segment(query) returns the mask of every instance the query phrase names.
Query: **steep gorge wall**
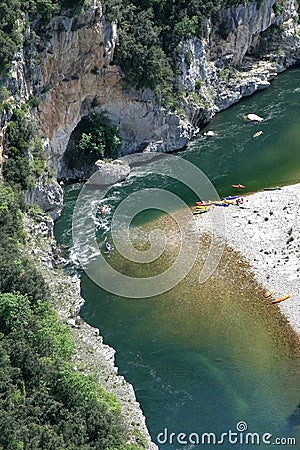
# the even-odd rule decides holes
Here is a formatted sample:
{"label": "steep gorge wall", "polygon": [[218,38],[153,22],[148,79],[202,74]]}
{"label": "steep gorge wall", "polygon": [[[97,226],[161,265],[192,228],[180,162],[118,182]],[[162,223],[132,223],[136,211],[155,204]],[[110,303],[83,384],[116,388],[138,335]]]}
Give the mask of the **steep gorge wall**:
{"label": "steep gorge wall", "polygon": [[[266,0],[259,6],[254,2],[222,10],[214,25],[207,23],[207,36],[203,39],[193,38],[183,43],[179,60],[180,80],[187,96],[182,100],[185,117],[177,115],[157,106],[150,91],[123,93],[122,88],[122,75],[119,68],[112,63],[114,50],[117,40],[117,29],[115,24],[108,23],[102,14],[101,5],[96,3],[77,19],[58,17],[52,20],[49,31],[50,39],[39,54],[41,60],[39,85],[46,91],[38,108],[38,117],[43,131],[48,140],[49,163],[59,177],[69,174],[62,158],[71,133],[82,117],[93,111],[106,111],[113,123],[119,127],[124,154],[146,149],[168,151],[182,148],[197,131],[197,126],[208,122],[215,113],[230,106],[243,96],[252,94],[256,90],[266,88],[272,78],[299,59],[299,29],[297,13],[299,6],[295,0]],[[274,13],[274,3],[279,5],[280,12]],[[272,27],[278,27],[275,39],[272,33]]]}
{"label": "steep gorge wall", "polygon": [[37,83],[43,93],[38,108],[37,117],[46,139],[49,162],[58,177],[68,176],[70,173],[62,158],[72,132],[83,116],[93,111],[105,111],[113,123],[119,127],[124,154],[143,149],[150,143],[163,140],[166,150],[184,146],[194,133],[194,128],[180,119],[177,115],[165,111],[155,106],[152,93],[148,90],[139,95],[135,92],[123,93],[122,89],[120,68],[112,64],[113,54],[116,42],[116,25],[107,22],[101,12],[101,5],[97,4],[92,8],[87,9],[84,15],[77,18],[56,17],[51,22],[49,32],[50,39],[39,54],[41,62],[39,69]]}
{"label": "steep gorge wall", "polygon": [[180,60],[181,82],[187,92],[191,92],[195,95],[188,97],[186,110],[188,118],[194,123],[206,123],[215,113],[227,108],[244,96],[250,95],[256,91],[268,87],[271,81],[276,75],[300,60],[300,48],[299,5],[297,1],[291,0],[266,0],[260,5],[255,2],[228,8],[222,10],[213,26],[210,21],[207,25],[207,36],[201,40],[196,37],[182,43]]}
{"label": "steep gorge wall", "polygon": [[181,110],[183,114],[175,114],[157,105],[151,90],[123,92],[122,87],[122,72],[112,61],[117,39],[117,25],[107,21],[103,15],[101,5],[98,0],[94,0],[92,5],[86,8],[84,13],[77,17],[54,17],[48,26],[46,36],[38,41],[33,50],[35,58],[31,66],[25,65],[23,54],[18,55],[19,62],[14,63],[11,83],[18,97],[28,99],[29,95],[36,95],[41,99],[35,114],[42,131],[49,164],[54,170],[55,176],[62,177],[71,175],[62,158],[72,132],[83,117],[94,111],[105,111],[113,123],[119,127],[123,154],[146,150],[170,151],[184,147],[201,126],[208,122],[215,113],[228,107],[244,96],[266,87],[277,74],[300,59],[300,47],[298,15],[299,5],[296,0],[264,0],[260,6],[255,2],[223,9],[213,24],[208,20],[206,36],[202,39],[195,37],[182,43],[178,63],[181,75],[179,77],[183,90]]}

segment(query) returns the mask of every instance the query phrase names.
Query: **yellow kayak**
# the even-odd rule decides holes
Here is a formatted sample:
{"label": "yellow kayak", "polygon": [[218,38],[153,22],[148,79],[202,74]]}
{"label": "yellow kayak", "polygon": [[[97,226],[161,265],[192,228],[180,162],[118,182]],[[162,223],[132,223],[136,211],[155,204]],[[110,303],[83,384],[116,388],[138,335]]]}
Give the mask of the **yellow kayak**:
{"label": "yellow kayak", "polygon": [[272,301],[272,304],[280,303],[281,302],[291,297],[289,296],[291,295],[287,295],[283,296],[277,299]]}
{"label": "yellow kayak", "polygon": [[273,289],[271,290],[270,290],[266,292],[265,291],[264,297],[267,298],[271,297],[271,295],[276,291]]}

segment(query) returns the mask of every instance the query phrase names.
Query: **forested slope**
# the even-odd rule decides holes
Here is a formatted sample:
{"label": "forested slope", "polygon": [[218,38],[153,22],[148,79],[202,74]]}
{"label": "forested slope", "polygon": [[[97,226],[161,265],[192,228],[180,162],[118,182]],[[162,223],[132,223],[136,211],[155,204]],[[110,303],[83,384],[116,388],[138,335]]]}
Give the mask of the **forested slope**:
{"label": "forested slope", "polygon": [[124,445],[128,438],[121,415],[120,405],[114,396],[105,392],[92,375],[87,376],[74,370],[71,360],[74,349],[74,344],[66,327],[62,325],[49,300],[50,294],[42,276],[35,267],[31,258],[24,253],[26,235],[23,229],[22,218],[24,213],[35,215],[37,210],[25,204],[21,185],[11,177],[9,182],[1,182],[0,187],[0,376],[0,449],[7,450],[36,449],[65,449],[74,450],[135,448]]}

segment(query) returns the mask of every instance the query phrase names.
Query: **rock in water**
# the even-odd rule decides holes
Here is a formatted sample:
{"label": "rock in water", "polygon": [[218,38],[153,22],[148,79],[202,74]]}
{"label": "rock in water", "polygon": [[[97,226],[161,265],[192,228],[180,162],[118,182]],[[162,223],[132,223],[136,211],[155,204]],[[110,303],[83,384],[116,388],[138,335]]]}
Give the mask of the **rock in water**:
{"label": "rock in water", "polygon": [[245,120],[247,121],[256,122],[260,122],[264,120],[263,118],[255,114],[250,113],[245,116]]}
{"label": "rock in water", "polygon": [[101,160],[97,160],[95,164],[96,170],[92,178],[92,184],[99,185],[111,185],[124,180],[128,176],[130,172],[130,166],[126,161],[117,159],[111,162],[105,162]]}
{"label": "rock in water", "polygon": [[209,137],[211,137],[215,136],[215,135],[214,131],[211,130],[206,132],[202,135]]}

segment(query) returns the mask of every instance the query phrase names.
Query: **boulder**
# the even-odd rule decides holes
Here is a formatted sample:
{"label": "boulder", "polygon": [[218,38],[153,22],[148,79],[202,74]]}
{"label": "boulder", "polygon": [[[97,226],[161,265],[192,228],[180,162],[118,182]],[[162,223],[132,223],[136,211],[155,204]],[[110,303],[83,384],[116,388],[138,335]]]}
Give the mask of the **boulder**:
{"label": "boulder", "polygon": [[107,162],[100,160],[96,161],[95,166],[96,170],[91,179],[91,183],[97,185],[112,185],[121,181],[125,180],[130,173],[130,166],[126,161],[117,159],[111,162]]}
{"label": "boulder", "polygon": [[76,324],[76,320],[72,318],[71,318],[66,321],[67,325],[68,325],[73,328],[78,328],[80,327]]}
{"label": "boulder", "polygon": [[49,213],[53,220],[55,220],[59,217],[63,204],[63,192],[62,188],[55,180],[47,181],[40,179],[36,184],[36,185],[33,189],[26,192],[26,202],[33,205],[37,205],[45,212]]}
{"label": "boulder", "polygon": [[250,113],[245,116],[245,120],[247,121],[256,122],[260,122],[264,120],[263,118],[255,114]]}

